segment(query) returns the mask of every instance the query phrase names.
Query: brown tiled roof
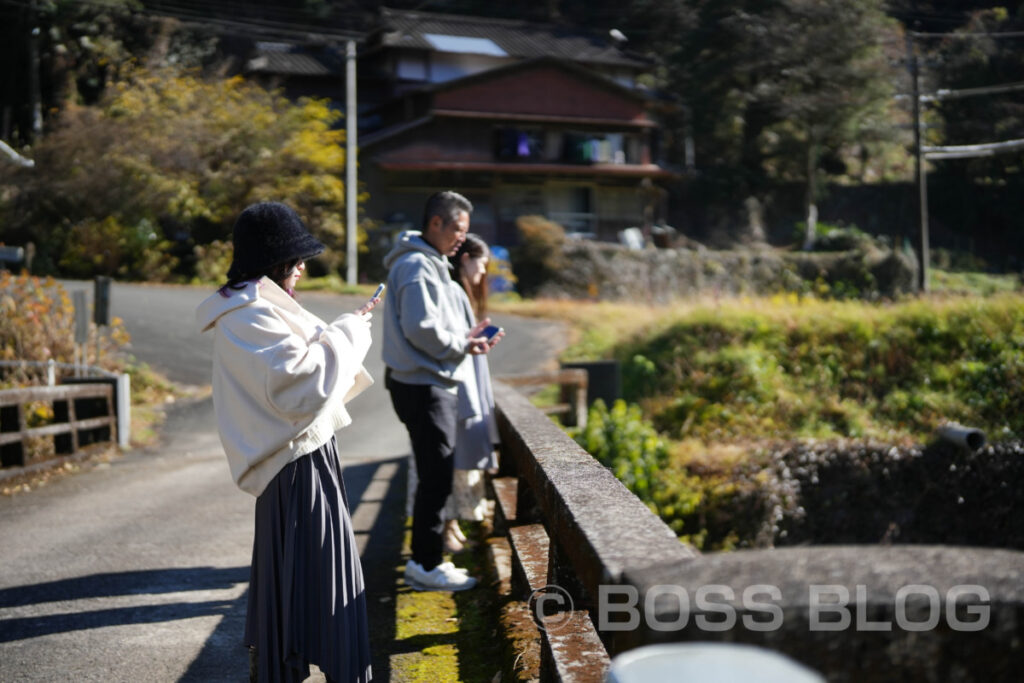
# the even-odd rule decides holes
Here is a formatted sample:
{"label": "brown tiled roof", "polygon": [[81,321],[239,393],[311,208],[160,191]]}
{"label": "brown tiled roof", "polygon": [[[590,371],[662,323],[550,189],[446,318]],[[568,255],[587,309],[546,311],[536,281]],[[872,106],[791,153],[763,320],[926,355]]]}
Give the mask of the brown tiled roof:
{"label": "brown tiled roof", "polygon": [[647,62],[623,52],[609,39],[583,31],[554,25],[533,23],[521,20],[501,19],[385,9],[381,10],[383,25],[379,33],[382,46],[430,50],[435,49],[423,35],[430,34],[490,39],[511,57],[520,58],[553,57],[583,63],[640,67],[648,67]]}

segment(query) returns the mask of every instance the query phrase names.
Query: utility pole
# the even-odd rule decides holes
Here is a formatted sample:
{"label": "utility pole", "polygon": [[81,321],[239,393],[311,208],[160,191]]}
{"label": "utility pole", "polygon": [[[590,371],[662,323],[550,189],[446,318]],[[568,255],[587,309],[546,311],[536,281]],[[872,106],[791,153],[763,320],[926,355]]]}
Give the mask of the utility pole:
{"label": "utility pole", "polygon": [[350,38],[346,43],[346,190],[347,284],[353,287],[357,282],[357,126],[358,118],[356,94],[356,41]]}
{"label": "utility pole", "polygon": [[42,135],[42,111],[40,79],[40,63],[39,50],[40,30],[37,20],[36,4],[34,0],[29,7],[29,16],[31,28],[29,45],[30,53],[30,72],[29,76],[30,98],[32,110],[32,134],[35,141]]}
{"label": "utility pole", "polygon": [[920,225],[919,260],[919,287],[921,292],[927,293],[929,289],[929,222],[928,213],[927,174],[922,144],[919,81],[919,66],[913,40],[913,32],[908,31],[906,37],[908,65],[911,79],[914,144],[915,152],[915,173],[918,192]]}

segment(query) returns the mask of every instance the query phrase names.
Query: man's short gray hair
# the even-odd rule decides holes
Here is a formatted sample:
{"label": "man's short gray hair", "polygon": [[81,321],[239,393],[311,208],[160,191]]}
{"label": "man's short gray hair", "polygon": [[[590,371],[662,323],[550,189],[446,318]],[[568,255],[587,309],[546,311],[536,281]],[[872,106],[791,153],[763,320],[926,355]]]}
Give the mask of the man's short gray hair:
{"label": "man's short gray hair", "polygon": [[464,211],[471,215],[473,208],[471,202],[462,195],[453,191],[441,191],[435,193],[428,198],[425,208],[423,222],[423,227],[425,231],[434,215],[440,217],[445,225],[456,220],[460,211]]}

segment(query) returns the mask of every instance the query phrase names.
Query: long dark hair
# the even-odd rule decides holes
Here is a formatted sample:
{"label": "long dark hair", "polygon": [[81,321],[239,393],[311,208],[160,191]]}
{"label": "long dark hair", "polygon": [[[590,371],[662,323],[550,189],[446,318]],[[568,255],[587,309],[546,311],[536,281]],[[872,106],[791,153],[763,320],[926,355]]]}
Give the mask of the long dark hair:
{"label": "long dark hair", "polygon": [[[294,259],[289,261],[273,265],[266,268],[262,272],[256,273],[244,273],[234,278],[229,279],[227,283],[219,290],[222,294],[227,295],[227,290],[239,290],[244,288],[248,282],[259,279],[265,276],[283,289],[284,282],[301,261],[301,259]],[[294,291],[288,291],[289,294],[294,297]]]}
{"label": "long dark hair", "polygon": [[488,294],[488,277],[486,271],[479,282],[475,286],[466,275],[462,267],[464,253],[473,259],[490,256],[490,251],[485,241],[474,233],[468,233],[464,241],[460,246],[454,257],[457,271],[457,280],[468,295],[475,317],[480,320],[486,316],[486,305]]}

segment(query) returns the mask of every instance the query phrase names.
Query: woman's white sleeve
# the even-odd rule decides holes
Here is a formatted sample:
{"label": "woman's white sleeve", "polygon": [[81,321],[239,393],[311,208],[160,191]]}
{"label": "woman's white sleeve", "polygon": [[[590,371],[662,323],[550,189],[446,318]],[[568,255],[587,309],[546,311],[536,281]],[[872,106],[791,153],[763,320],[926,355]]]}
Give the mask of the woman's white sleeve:
{"label": "woman's white sleeve", "polygon": [[326,328],[312,341],[308,343],[282,320],[269,312],[261,312],[246,320],[246,325],[232,331],[255,355],[250,372],[264,374],[263,385],[267,402],[285,417],[298,419],[319,413],[330,401],[342,399],[362,367],[362,361],[369,347],[370,337],[369,324],[359,320],[364,329],[349,321],[342,327],[331,325]]}

